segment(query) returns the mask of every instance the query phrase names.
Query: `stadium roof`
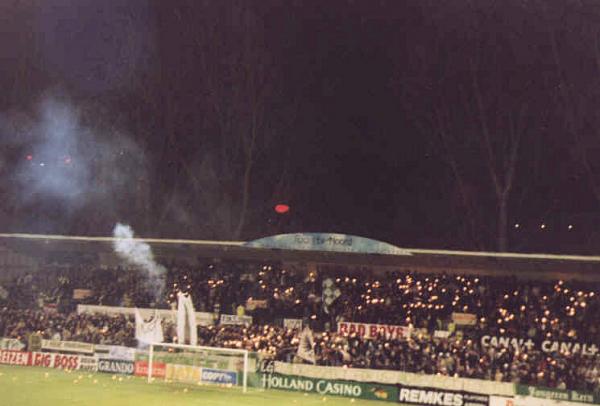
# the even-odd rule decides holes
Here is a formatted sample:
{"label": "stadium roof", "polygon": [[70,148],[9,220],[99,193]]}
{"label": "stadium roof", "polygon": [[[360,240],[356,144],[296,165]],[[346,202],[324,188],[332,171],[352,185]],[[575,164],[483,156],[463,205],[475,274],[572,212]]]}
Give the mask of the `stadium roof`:
{"label": "stadium roof", "polygon": [[[339,265],[386,270],[391,268],[416,270],[426,272],[468,273],[504,275],[512,275],[528,278],[576,278],[582,280],[600,280],[600,256],[588,256],[458,251],[403,248],[405,255],[399,255],[265,248],[249,246],[247,242],[140,238],[150,245],[158,258],[173,259],[217,258],[224,260],[235,260],[294,263],[309,263]],[[0,244],[20,254],[38,258],[52,258],[65,257],[75,259],[79,257],[106,257],[112,255],[112,237],[99,237],[17,234],[0,234]]]}

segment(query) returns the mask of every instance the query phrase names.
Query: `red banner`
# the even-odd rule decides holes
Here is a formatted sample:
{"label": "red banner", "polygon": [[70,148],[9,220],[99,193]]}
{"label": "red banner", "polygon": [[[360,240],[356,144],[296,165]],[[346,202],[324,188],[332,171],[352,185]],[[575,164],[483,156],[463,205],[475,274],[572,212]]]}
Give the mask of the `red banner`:
{"label": "red banner", "polygon": [[77,355],[69,355],[53,353],[49,353],[33,352],[31,354],[30,361],[29,365],[41,367],[52,368],[68,369],[73,370],[79,369],[81,365],[81,356]]}
{"label": "red banner", "polygon": [[[152,367],[152,376],[159,378],[165,378],[166,374],[166,364],[159,362],[153,362]],[[148,361],[135,361],[134,374],[137,376],[148,376]]]}
{"label": "red banner", "polygon": [[29,364],[29,357],[30,353],[26,352],[6,350],[0,350],[0,364],[17,365],[25,366]]}

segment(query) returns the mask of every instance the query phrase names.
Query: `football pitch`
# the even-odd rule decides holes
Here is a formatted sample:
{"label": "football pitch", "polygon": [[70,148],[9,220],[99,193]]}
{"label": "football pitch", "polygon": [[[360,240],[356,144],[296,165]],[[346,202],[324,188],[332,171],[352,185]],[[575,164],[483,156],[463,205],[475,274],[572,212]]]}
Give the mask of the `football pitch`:
{"label": "football pitch", "polygon": [[4,406],[34,405],[39,406],[90,405],[128,406],[132,405],[155,406],[201,405],[212,406],[234,406],[238,405],[259,406],[277,406],[281,405],[300,406],[330,406],[345,405],[368,406],[385,406],[388,402],[362,400],[331,396],[305,395],[300,393],[274,390],[264,391],[259,389],[249,388],[247,393],[243,394],[239,388],[226,388],[159,382],[148,384],[144,378],[129,376],[75,371],[69,372],[59,370],[31,367],[13,367],[0,365],[0,404]]}

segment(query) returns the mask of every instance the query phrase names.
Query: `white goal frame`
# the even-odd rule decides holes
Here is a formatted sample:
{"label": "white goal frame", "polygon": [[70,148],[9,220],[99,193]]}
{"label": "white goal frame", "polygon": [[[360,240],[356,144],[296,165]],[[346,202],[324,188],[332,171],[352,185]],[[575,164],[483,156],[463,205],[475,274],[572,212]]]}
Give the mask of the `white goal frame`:
{"label": "white goal frame", "polygon": [[152,370],[153,364],[154,346],[158,346],[168,348],[189,349],[200,350],[215,351],[222,353],[226,353],[241,354],[243,357],[243,377],[242,379],[243,393],[247,393],[248,361],[248,357],[249,351],[244,349],[235,349],[219,347],[199,346],[181,344],[171,343],[149,343],[148,366],[147,378],[149,383],[152,382]]}

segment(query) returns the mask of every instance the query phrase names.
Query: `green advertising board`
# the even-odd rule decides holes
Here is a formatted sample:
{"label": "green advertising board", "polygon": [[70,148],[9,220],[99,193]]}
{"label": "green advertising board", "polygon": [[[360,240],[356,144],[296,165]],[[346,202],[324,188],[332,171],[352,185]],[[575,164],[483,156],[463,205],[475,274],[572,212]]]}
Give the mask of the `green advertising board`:
{"label": "green advertising board", "polygon": [[398,390],[396,386],[352,381],[332,380],[290,375],[286,375],[274,373],[262,373],[258,375],[258,379],[256,383],[263,389],[273,389],[286,390],[309,393],[313,393],[325,396],[340,396],[353,398],[388,401],[395,402],[398,398]]}
{"label": "green advertising board", "polygon": [[544,388],[532,386],[516,384],[515,387],[515,391],[517,395],[561,401],[577,402],[589,404],[600,404],[600,399],[598,396],[591,393],[571,390],[565,390],[550,388]]}

